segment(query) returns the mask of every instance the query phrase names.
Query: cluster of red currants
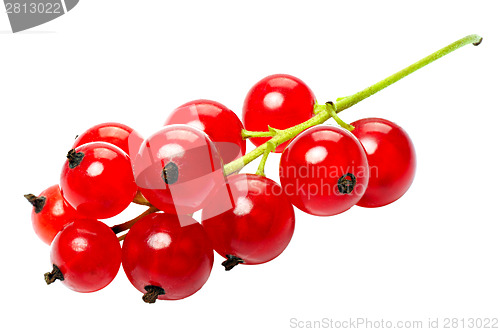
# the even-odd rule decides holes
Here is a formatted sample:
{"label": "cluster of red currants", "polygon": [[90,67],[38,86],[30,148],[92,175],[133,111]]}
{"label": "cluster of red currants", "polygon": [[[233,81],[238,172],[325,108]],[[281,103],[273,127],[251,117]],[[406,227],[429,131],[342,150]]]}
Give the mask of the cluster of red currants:
{"label": "cluster of red currants", "polygon": [[[46,189],[39,196],[25,195],[33,205],[32,220],[35,231],[44,242],[51,245],[51,260],[54,270],[44,275],[48,285],[58,279],[70,289],[80,292],[92,292],[103,288],[113,280],[121,265],[132,284],[144,294],[143,301],[151,303],[158,299],[182,299],[195,293],[205,284],[211,272],[215,251],[227,259],[223,264],[227,271],[239,264],[258,264],[268,262],[282,253],[292,238],[295,223],[294,206],[312,215],[331,216],[344,212],[354,205],[369,207],[383,206],[400,198],[410,186],[415,172],[415,153],[411,140],[402,128],[387,120],[376,118],[362,119],[344,127],[322,124],[318,117],[326,112],[336,119],[335,104],[318,105],[312,92],[306,84],[293,76],[280,74],[266,77],[251,88],[244,102],[242,123],[235,113],[220,103],[207,100],[196,100],[180,106],[171,113],[163,128],[146,139],[127,126],[115,123],[104,123],[91,128],[77,138],[64,163],[59,184]],[[132,202],[149,207],[144,213],[130,221],[111,227],[100,221],[118,215]],[[270,152],[282,153],[280,164],[280,184],[264,176],[264,163]],[[260,155],[264,157],[257,174],[238,173],[246,164]],[[260,147],[246,155],[246,137]],[[201,224],[193,218],[193,213],[201,210]],[[129,230],[124,236],[116,235]]]}

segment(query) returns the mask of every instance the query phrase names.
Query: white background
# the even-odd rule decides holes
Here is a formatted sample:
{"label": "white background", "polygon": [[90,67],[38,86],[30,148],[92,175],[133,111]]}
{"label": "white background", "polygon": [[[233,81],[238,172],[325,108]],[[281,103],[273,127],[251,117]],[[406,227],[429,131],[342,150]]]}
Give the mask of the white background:
{"label": "white background", "polygon": [[[23,33],[12,34],[4,11],[0,12],[1,210],[1,299],[4,304],[0,321],[0,330],[73,331],[125,330],[188,331],[290,331],[292,317],[302,321],[327,319],[422,320],[426,325],[429,318],[491,318],[500,316],[500,272],[498,144],[499,32],[497,1],[248,1],[82,1],[72,11],[58,19]],[[239,113],[247,90],[262,77],[276,73],[288,73],[304,79],[321,102],[352,94],[471,32],[485,37],[481,47],[466,46],[341,114],[346,122],[369,116],[385,117],[401,125],[412,136],[419,160],[415,182],[407,194],[394,204],[378,209],[353,208],[346,213],[330,218],[311,217],[297,210],[295,235],[286,251],[274,261],[260,266],[240,266],[226,273],[220,265],[223,259],[217,255],[211,277],[199,292],[185,300],[146,305],[122,272],[105,290],[90,294],[74,293],[60,284],[45,286],[42,274],[50,269],[49,249],[32,231],[29,206],[22,194],[39,192],[58,181],[61,167],[75,136],[94,124],[110,121],[125,123],[147,136],[160,127],[170,110],[192,99],[205,98],[217,100]],[[272,156],[266,167],[268,175],[276,180],[279,156]],[[108,223],[119,223],[141,210],[136,206]],[[250,164],[247,171],[254,172],[258,164]]]}

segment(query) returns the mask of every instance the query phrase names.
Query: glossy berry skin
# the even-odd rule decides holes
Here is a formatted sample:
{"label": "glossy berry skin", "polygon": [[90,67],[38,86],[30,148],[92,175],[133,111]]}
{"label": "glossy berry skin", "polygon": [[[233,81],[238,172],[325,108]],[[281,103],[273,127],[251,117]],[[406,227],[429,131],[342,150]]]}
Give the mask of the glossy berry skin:
{"label": "glossy berry skin", "polygon": [[132,226],[123,243],[123,268],[129,280],[139,291],[146,293],[145,286],[151,286],[161,287],[165,293],[157,298],[164,300],[177,300],[190,296],[199,290],[208,279],[213,265],[213,251],[211,243],[206,233],[201,225],[189,216],[179,216],[163,213],[155,213],[145,217]]}
{"label": "glossy berry skin", "polygon": [[109,122],[96,125],[88,129],[82,134],[78,136],[73,145],[74,149],[84,144],[92,142],[106,142],[115,145],[121,149],[132,158],[134,158],[143,140],[139,133],[135,131],[131,128],[123,124],[113,122]]}
{"label": "glossy berry skin", "polygon": [[280,181],[285,193],[289,196],[292,204],[307,213],[319,216],[331,216],[344,212],[357,203],[364,194],[369,178],[369,171],[367,158],[363,148],[357,139],[351,133],[344,129],[325,125],[320,125],[308,129],[297,136],[288,146],[281,156],[280,167]]}
{"label": "glossy berry skin", "polygon": [[78,292],[93,292],[101,289],[108,285],[114,278],[117,274],[121,263],[121,250],[119,242],[116,236],[110,228],[102,222],[90,219],[74,221],[69,224],[55,237],[51,247],[51,262],[59,268],[64,278],[61,282],[67,287]]}
{"label": "glossy berry skin", "polygon": [[411,185],[415,175],[416,167],[416,154],[412,141],[406,132],[398,125],[388,120],[377,118],[366,118],[351,123],[355,128],[352,133],[358,138],[365,149],[370,167],[370,178],[367,189],[365,193],[357,205],[364,207],[379,207],[392,203],[401,197],[408,189]]}
{"label": "glossy berry skin", "polygon": [[210,195],[225,178],[223,172],[221,158],[214,144],[205,133],[193,127],[186,125],[170,125],[164,127],[159,131],[151,136],[142,144],[134,164],[134,173],[139,190],[148,201],[158,208],[166,212],[176,214],[190,214],[202,208]]}
{"label": "glossy berry skin", "polygon": [[[137,187],[134,180],[130,159],[122,150],[111,144],[102,142],[94,142],[82,145],[68,153],[68,159],[64,164],[61,174],[60,180],[61,192],[66,201],[81,214],[89,218],[102,219],[113,217],[123,211],[132,201],[137,191]],[[81,156],[80,162],[74,161]]]}
{"label": "glossy berry skin", "polygon": [[[268,131],[268,126],[277,129],[286,129],[303,122],[314,116],[314,111],[315,97],[313,93],[305,83],[299,79],[290,75],[282,74],[274,74],[263,79],[253,86],[248,93],[244,102],[243,109],[243,121],[245,129],[251,131]],[[251,142],[257,146],[266,142],[270,138],[266,137],[255,137],[250,138]],[[282,152],[288,143],[288,141],[277,147],[275,152]]]}
{"label": "glossy berry skin", "polygon": [[218,149],[224,164],[228,163],[244,155],[246,151],[246,141],[242,139],[241,133],[243,126],[237,115],[232,111],[223,105],[214,101],[201,99],[189,102],[175,109],[167,118],[165,125],[178,124],[185,124],[190,125],[206,133],[215,144]]}
{"label": "glossy berry skin", "polygon": [[236,174],[227,177],[227,185],[222,188],[215,194],[211,203],[202,212],[202,223],[212,241],[215,250],[223,257],[234,256],[242,260],[244,264],[258,264],[267,262],[275,258],[284,251],[291,239],[294,231],[295,219],[293,207],[279,185],[271,179],[262,176],[251,174]]}
{"label": "glossy berry skin", "polygon": [[43,202],[40,211],[35,207],[33,207],[31,218],[34,231],[41,240],[47,244],[50,245],[57,233],[67,224],[83,217],[77,213],[75,209],[68,204],[62,197],[59,185],[54,185],[41,192],[37,198]]}

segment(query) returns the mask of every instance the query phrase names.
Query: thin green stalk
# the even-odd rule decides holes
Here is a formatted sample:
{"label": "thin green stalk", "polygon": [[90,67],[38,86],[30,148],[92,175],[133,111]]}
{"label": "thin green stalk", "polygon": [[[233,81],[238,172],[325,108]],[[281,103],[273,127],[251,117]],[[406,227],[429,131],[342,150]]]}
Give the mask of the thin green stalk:
{"label": "thin green stalk", "polygon": [[336,103],[335,105],[332,101],[326,103],[326,110],[330,116],[331,117],[336,121],[338,125],[345,129],[350,131],[355,130],[353,126],[347,123],[346,123],[338,117],[337,113]]}
{"label": "thin green stalk", "polygon": [[261,161],[257,170],[255,174],[257,175],[264,176],[265,176],[265,166],[268,157],[271,152],[270,150],[266,150],[263,154]]}
{"label": "thin green stalk", "polygon": [[394,83],[398,81],[419,69],[458,49],[469,44],[479,45],[482,41],[482,37],[475,35],[469,35],[439,50],[420,60],[398,72],[371,86],[353,95],[341,99],[336,103],[337,108],[336,112],[338,113],[354,105]]}
{"label": "thin green stalk", "polygon": [[258,168],[256,172],[256,174],[261,176],[265,176],[265,166],[268,157],[271,152],[275,151],[276,147],[276,146],[272,144],[273,143],[269,141],[265,143],[266,147],[265,152],[264,150],[263,156],[260,163]]}
{"label": "thin green stalk", "polygon": [[[372,85],[367,88],[347,97],[339,98],[335,104],[336,108],[334,113],[338,113],[354,105],[414,72],[419,69],[452,52],[468,44],[478,45],[482,42],[482,37],[475,35],[469,35],[439,50],[420,60],[398,72]],[[331,115],[327,108],[316,107],[317,113],[314,117],[302,123],[287,129],[277,131],[274,133],[271,131],[265,133],[272,137],[269,141],[261,145],[252,151],[236,160],[225,165],[224,170],[225,174],[228,175],[239,171],[246,165],[266,152],[267,143],[277,146],[293,138],[303,131],[313,126],[323,123],[331,117]]]}
{"label": "thin green stalk", "polygon": [[246,139],[252,137],[270,137],[274,136],[274,133],[270,131],[264,132],[250,131],[243,129],[241,134],[243,139]]}

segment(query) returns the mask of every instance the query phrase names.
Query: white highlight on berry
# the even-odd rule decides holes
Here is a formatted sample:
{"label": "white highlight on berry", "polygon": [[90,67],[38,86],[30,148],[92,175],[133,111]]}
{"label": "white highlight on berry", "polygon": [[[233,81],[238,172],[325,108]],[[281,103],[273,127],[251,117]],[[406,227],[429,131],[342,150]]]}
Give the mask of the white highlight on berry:
{"label": "white highlight on berry", "polygon": [[170,143],[172,144],[167,144],[162,146],[158,151],[157,155],[158,159],[168,159],[176,157],[181,157],[185,154],[185,150],[181,145],[174,143]]}
{"label": "white highlight on berry", "polygon": [[87,169],[87,173],[90,177],[94,177],[99,175],[103,172],[104,168],[103,164],[101,162],[97,161],[94,161]]}
{"label": "white highlight on berry", "polygon": [[73,239],[71,243],[71,247],[73,251],[79,252],[83,252],[87,248],[88,244],[87,240],[85,238],[81,237],[76,237],[78,238]]}
{"label": "white highlight on berry", "polygon": [[263,101],[266,106],[267,107],[271,109],[281,107],[284,101],[284,96],[279,92],[270,92],[265,96]]}
{"label": "white highlight on berry", "polygon": [[203,123],[198,120],[194,120],[187,123],[187,125],[189,125],[198,129],[202,131],[206,130],[205,129],[205,127]]}
{"label": "white highlight on berry", "polygon": [[241,216],[249,214],[253,208],[253,204],[248,198],[244,197],[239,197],[236,202],[236,206],[233,211],[234,215]]}
{"label": "white highlight on berry", "polygon": [[[103,159],[107,159],[111,160],[117,157],[118,154],[114,151],[112,149],[105,147],[107,148],[95,148],[93,151],[94,156],[97,158]],[[109,143],[101,143],[104,144],[111,146],[111,144]]]}
{"label": "white highlight on berry", "polygon": [[63,201],[59,200],[55,204],[52,209],[52,213],[56,216],[60,216],[61,215],[65,212],[64,209]]}
{"label": "white highlight on berry", "polygon": [[170,235],[166,233],[157,233],[150,235],[147,240],[147,245],[154,249],[163,249],[168,247],[172,241]]}
{"label": "white highlight on berry", "polygon": [[378,144],[375,142],[371,140],[365,140],[361,142],[365,150],[368,155],[372,154],[376,151]]}
{"label": "white highlight on berry", "polygon": [[317,164],[323,161],[324,161],[328,154],[328,152],[325,147],[321,146],[317,146],[310,149],[306,152],[305,157],[308,163],[313,164]]}

